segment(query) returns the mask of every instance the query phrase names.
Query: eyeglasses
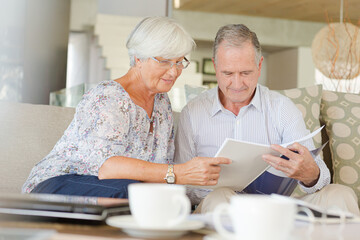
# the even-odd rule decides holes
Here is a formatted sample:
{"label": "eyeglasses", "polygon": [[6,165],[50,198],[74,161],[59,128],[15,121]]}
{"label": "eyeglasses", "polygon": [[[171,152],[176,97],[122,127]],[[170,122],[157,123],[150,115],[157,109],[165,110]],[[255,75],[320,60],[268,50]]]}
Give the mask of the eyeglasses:
{"label": "eyeglasses", "polygon": [[167,60],[164,60],[160,61],[153,57],[150,58],[157,62],[158,62],[160,67],[163,68],[169,69],[173,67],[173,65],[176,65],[176,68],[179,69],[185,69],[190,63],[185,57],[183,61],[180,61],[175,63],[171,61]]}

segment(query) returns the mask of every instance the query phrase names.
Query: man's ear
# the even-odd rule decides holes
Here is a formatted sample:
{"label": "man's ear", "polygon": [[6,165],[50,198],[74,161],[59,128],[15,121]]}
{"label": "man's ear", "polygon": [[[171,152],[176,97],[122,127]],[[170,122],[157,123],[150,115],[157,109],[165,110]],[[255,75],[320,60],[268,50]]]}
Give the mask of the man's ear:
{"label": "man's ear", "polygon": [[260,78],[262,65],[264,59],[263,56],[262,56],[259,62],[258,68],[259,72],[259,76]]}
{"label": "man's ear", "polygon": [[215,59],[213,58],[212,59],[213,64],[215,70],[216,68]]}
{"label": "man's ear", "polygon": [[259,62],[259,67],[258,65],[260,71],[261,69],[263,60],[264,60],[263,56],[261,56],[261,58]]}

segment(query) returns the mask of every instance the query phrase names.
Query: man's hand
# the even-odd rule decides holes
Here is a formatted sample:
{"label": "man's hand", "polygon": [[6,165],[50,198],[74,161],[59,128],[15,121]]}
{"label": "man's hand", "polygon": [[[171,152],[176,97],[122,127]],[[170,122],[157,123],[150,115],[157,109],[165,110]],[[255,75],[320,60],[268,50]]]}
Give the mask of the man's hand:
{"label": "man's hand", "polygon": [[[311,154],[307,148],[298,143],[294,143],[288,148],[284,148],[279,145],[271,145],[272,149],[289,158],[289,161],[282,158],[267,154],[263,155],[263,159],[273,167],[276,169],[281,171],[291,178],[296,179],[302,182],[305,186],[310,187],[314,186],[317,182],[320,174],[320,170],[313,158]],[[292,151],[297,151],[297,153]]]}
{"label": "man's hand", "polygon": [[202,185],[216,185],[218,181],[220,174],[221,168],[218,164],[230,164],[232,160],[225,158],[218,157],[216,158],[200,157],[196,157],[183,164],[174,165],[174,172],[177,177],[176,183],[179,184]]}

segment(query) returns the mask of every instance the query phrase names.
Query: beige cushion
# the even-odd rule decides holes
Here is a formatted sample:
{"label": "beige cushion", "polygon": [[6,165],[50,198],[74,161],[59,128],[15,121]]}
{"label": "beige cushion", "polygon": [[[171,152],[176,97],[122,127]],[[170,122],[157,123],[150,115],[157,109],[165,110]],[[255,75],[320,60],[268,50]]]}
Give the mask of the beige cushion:
{"label": "beige cushion", "polygon": [[[283,90],[279,90],[278,92],[290,98],[302,113],[307,129],[312,132],[320,127],[319,117],[320,113],[320,107],[322,92],[322,85],[316,85],[308,87],[302,88],[298,88]],[[315,147],[321,147],[322,138],[320,133],[313,138]],[[307,194],[298,186],[294,191],[292,195],[298,197]]]}
{"label": "beige cushion", "polygon": [[333,168],[333,182],[351,187],[355,192],[360,202],[360,120],[360,95],[327,91],[323,91],[321,110],[321,114],[326,126],[326,131],[329,137]]}
{"label": "beige cushion", "polygon": [[[320,107],[322,92],[322,85],[315,85],[308,87],[302,88],[298,88],[283,90],[278,90],[278,92],[290,98],[297,107],[302,113],[307,129],[312,132],[320,127],[319,117],[320,113]],[[315,147],[321,147],[321,135],[319,134],[313,138]]]}
{"label": "beige cushion", "polygon": [[72,108],[67,108],[43,105],[39,105],[3,102],[0,101],[0,152],[1,156],[0,165],[0,174],[1,178],[0,189],[0,193],[9,192],[20,192],[22,186],[27,178],[32,167],[51,151],[51,150],[71,121],[75,110]]}

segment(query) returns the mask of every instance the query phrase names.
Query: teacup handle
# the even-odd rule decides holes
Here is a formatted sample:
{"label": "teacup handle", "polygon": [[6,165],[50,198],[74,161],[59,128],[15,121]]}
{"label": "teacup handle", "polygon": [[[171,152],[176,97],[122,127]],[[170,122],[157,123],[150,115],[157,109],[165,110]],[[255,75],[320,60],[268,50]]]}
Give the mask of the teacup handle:
{"label": "teacup handle", "polygon": [[213,215],[213,221],[215,229],[221,236],[223,236],[228,239],[235,239],[235,237],[234,233],[231,232],[226,229],[223,225],[221,219],[223,213],[225,213],[229,214],[229,208],[230,204],[228,203],[222,203],[215,208]]}
{"label": "teacup handle", "polygon": [[170,221],[169,222],[166,226],[171,227],[179,224],[184,221],[185,221],[189,214],[190,213],[191,205],[190,201],[188,197],[184,195],[175,195],[172,200],[173,203],[176,204],[180,204],[181,206],[181,210],[178,216],[174,219]]}

